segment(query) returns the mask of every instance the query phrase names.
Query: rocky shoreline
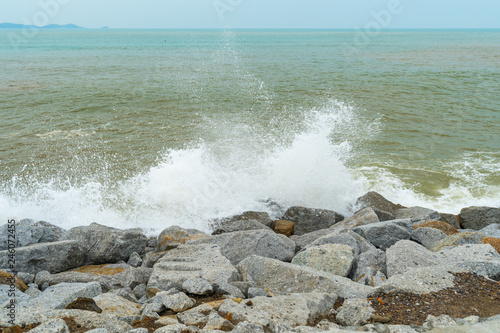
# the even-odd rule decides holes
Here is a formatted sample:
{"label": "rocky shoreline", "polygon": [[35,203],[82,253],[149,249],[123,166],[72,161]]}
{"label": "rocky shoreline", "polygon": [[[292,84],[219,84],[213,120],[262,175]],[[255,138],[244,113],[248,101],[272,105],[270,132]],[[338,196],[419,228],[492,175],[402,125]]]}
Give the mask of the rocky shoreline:
{"label": "rocky shoreline", "polygon": [[147,238],[140,229],[119,230],[95,223],[66,230],[44,221],[22,220],[15,224],[16,247],[9,246],[9,224],[0,227],[0,332],[159,332],[258,332],[295,333],[364,331],[381,333],[412,332],[500,332],[500,207],[465,207],[459,215],[444,214],[422,207],[405,207],[391,202],[374,192],[369,192],[357,201],[358,212],[347,218],[333,211],[302,207],[290,207],[279,220],[272,220],[266,212],[251,212],[211,222],[212,234],[174,226],[165,229],[156,237]]}

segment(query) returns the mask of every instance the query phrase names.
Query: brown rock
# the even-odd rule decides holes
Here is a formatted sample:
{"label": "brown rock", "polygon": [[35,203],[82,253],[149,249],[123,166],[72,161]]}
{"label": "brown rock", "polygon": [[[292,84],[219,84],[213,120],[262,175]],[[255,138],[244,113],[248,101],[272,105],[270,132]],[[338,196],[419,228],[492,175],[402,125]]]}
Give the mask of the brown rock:
{"label": "brown rock", "polygon": [[490,244],[500,255],[500,239],[498,238],[490,237],[486,237],[479,243]]}
{"label": "brown rock", "polygon": [[151,287],[146,289],[146,297],[149,299],[153,297],[159,292],[161,291],[160,289]]}
{"label": "brown rock", "polygon": [[459,231],[454,227],[448,223],[441,221],[430,220],[426,220],[426,221],[422,223],[416,224],[413,226],[413,230],[424,227],[437,229],[443,232],[448,236],[458,233]]}
{"label": "brown rock", "polygon": [[126,270],[123,268],[115,268],[105,267],[108,265],[106,264],[102,265],[90,265],[79,268],[74,271],[87,274],[102,275],[106,275],[111,276],[120,273],[124,272]]}
{"label": "brown rock", "polygon": [[286,236],[289,237],[294,234],[294,231],[295,223],[290,221],[282,220],[277,220],[273,222],[272,228],[277,234],[281,234]]}
{"label": "brown rock", "polygon": [[13,275],[13,274],[0,270],[0,284],[6,285],[10,285],[12,282],[12,278],[14,278],[14,284],[17,289],[23,292],[27,290],[28,288],[24,282],[18,277]]}
{"label": "brown rock", "polygon": [[370,207],[374,209],[394,214],[397,209],[405,208],[399,204],[395,204],[388,200],[378,193],[372,191],[357,199],[356,205],[360,205],[360,208]]}
{"label": "brown rock", "polygon": [[66,306],[65,309],[74,309],[90,311],[96,312],[98,313],[102,313],[102,309],[98,306],[94,300],[90,298],[80,297],[77,298],[77,299]]}

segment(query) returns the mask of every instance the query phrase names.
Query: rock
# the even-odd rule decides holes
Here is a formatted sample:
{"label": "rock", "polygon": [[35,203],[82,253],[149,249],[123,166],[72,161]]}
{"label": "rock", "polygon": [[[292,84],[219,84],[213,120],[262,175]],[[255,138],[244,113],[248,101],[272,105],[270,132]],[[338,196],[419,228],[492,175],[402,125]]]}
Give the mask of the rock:
{"label": "rock", "polygon": [[283,216],[282,220],[291,221],[295,223],[295,234],[300,235],[321,229],[327,228],[344,219],[342,215],[333,211],[320,209],[308,208],[295,206],[288,209]]}
{"label": "rock", "polygon": [[[333,232],[328,229],[321,233],[324,235],[305,245],[302,250],[310,249],[315,247],[322,246],[328,244],[335,244],[348,246],[352,249],[354,257],[358,257],[360,251],[357,240],[353,234],[348,232],[342,233]],[[307,234],[301,237],[305,237]]]}
{"label": "rock", "polygon": [[382,285],[376,288],[375,296],[380,292],[382,293],[397,292],[404,292],[420,294],[427,294],[433,292],[437,292],[454,286],[454,275],[449,272],[450,268],[448,266],[433,266],[417,268],[410,268],[402,274],[393,275]]}
{"label": "rock", "polygon": [[345,300],[336,317],[336,322],[344,326],[360,326],[366,324],[369,320],[375,311],[371,306],[370,302],[365,299],[349,299]]}
{"label": "rock", "polygon": [[133,229],[121,230],[94,223],[89,226],[83,226],[70,229],[65,236],[64,239],[77,241],[81,244],[85,244],[86,250],[83,256],[85,264],[98,264],[113,263],[127,260],[134,251],[140,254],[145,253],[147,238],[140,229]]}
{"label": "rock", "polygon": [[104,314],[111,313],[115,314],[119,316],[129,316],[138,315],[141,313],[139,305],[113,293],[106,293],[94,297],[94,301],[95,301],[98,307],[102,309]]}
{"label": "rock", "polygon": [[142,267],[132,268],[125,271],[125,275],[123,280],[121,283],[124,288],[128,288],[132,289],[136,287],[137,285],[144,284],[148,282],[153,270],[152,268]]}
{"label": "rock", "polygon": [[357,270],[354,276],[354,281],[365,285],[373,287],[377,287],[383,284],[388,279],[383,272],[375,270],[371,267],[364,267],[358,270]]}
{"label": "rock", "polygon": [[468,244],[476,244],[486,237],[485,235],[479,232],[470,231],[460,232],[460,233],[449,236],[431,245],[429,249],[435,252],[440,250],[446,247],[453,246]]}
{"label": "rock", "polygon": [[438,212],[427,208],[415,206],[416,207],[403,208],[397,209],[394,213],[396,219],[411,219],[412,222],[424,221],[429,220],[439,220],[441,216]]}
{"label": "rock", "polygon": [[420,227],[421,228],[414,229],[411,234],[411,239],[423,245],[424,247],[429,248],[433,246],[437,242],[447,237],[445,233],[440,230],[434,228]]}
{"label": "rock", "polygon": [[292,264],[310,267],[314,269],[345,277],[348,276],[353,265],[354,259],[353,249],[349,246],[341,244],[326,244],[309,248],[295,256],[292,261]]}
{"label": "rock", "polygon": [[188,327],[182,324],[173,324],[175,325],[170,325],[162,327],[161,327],[153,332],[157,333],[185,333]]}
{"label": "rock", "polygon": [[[19,220],[15,225],[16,229],[16,248],[27,246],[32,244],[54,242],[59,240],[64,234],[65,230],[59,227],[44,221],[35,222],[34,220],[28,219]],[[0,225],[0,250],[7,250],[8,248],[9,231],[8,224]]]}
{"label": "rock", "polygon": [[[79,242],[70,240],[47,243],[33,244],[28,246],[16,248],[16,270],[34,274],[41,271],[46,270],[52,273],[56,273],[78,267],[83,265],[84,261],[83,255],[84,249]],[[0,252],[0,267],[9,267],[8,262],[8,250]]]}
{"label": "rock", "polygon": [[482,239],[481,243],[485,244],[489,244],[490,245],[500,254],[500,238],[487,237],[483,239]]}
{"label": "rock", "polygon": [[63,319],[53,319],[53,320],[43,323],[35,328],[30,330],[29,332],[34,333],[70,333],[69,329],[66,323]]}
{"label": "rock", "polygon": [[374,249],[361,253],[357,262],[357,267],[355,275],[358,279],[362,273],[357,272],[361,269],[368,267],[381,272],[385,275],[387,273],[386,264],[386,253],[379,249]]}
{"label": "rock", "polygon": [[228,258],[233,265],[237,264],[242,260],[251,255],[256,255],[276,259],[283,261],[291,261],[295,254],[295,243],[283,235],[279,235],[271,231],[263,230],[253,230],[249,231],[233,232],[219,235],[213,237],[213,242],[219,246],[223,255]]}
{"label": "rock", "polygon": [[356,202],[356,206],[363,208],[368,207],[393,214],[396,210],[404,207],[398,204],[395,204],[385,198],[377,192],[371,191],[363,196],[358,198]]}
{"label": "rock", "polygon": [[232,331],[234,333],[265,333],[265,332],[262,326],[252,323],[245,321],[237,324]]}
{"label": "rock", "polygon": [[380,221],[375,211],[371,208],[365,208],[360,210],[350,217],[345,219],[342,221],[330,227],[329,229],[337,231],[344,230],[350,230],[356,227],[380,222]]}
{"label": "rock", "polygon": [[212,330],[231,331],[234,327],[234,325],[229,321],[221,317],[220,316],[216,311],[212,311],[208,316],[208,320],[204,328],[206,330]]}
{"label": "rock", "polygon": [[17,277],[21,279],[26,285],[30,284],[34,282],[35,275],[30,273],[22,272],[18,272],[17,275]]}
{"label": "rock", "polygon": [[253,298],[258,296],[262,296],[264,297],[268,296],[268,293],[265,288],[256,288],[252,287],[248,289],[248,298]]}
{"label": "rock", "polygon": [[427,267],[428,266],[439,265],[441,262],[435,254],[424,247],[414,242],[407,240],[401,240],[386,250],[387,270],[387,275],[389,278],[395,275],[404,273],[411,268]]}
{"label": "rock", "polygon": [[491,224],[496,224],[500,223],[500,208],[486,207],[469,207],[461,210],[459,216],[462,222],[463,229],[468,229],[479,230],[486,227]]}
{"label": "rock", "polygon": [[141,298],[146,296],[146,292],[147,286],[146,284],[140,284],[133,288],[133,292],[135,296],[137,299],[141,299]]}
{"label": "rock", "polygon": [[455,228],[456,229],[461,229],[462,227],[460,223],[460,219],[459,219],[458,215],[448,214],[440,213],[441,218],[440,220],[445,222],[449,224]]}
{"label": "rock", "polygon": [[272,226],[272,230],[278,234],[281,234],[287,236],[285,237],[289,237],[294,234],[295,223],[290,221],[282,220],[277,220],[275,221],[274,221]]}
{"label": "rock", "polygon": [[370,287],[361,285],[343,277],[305,267],[283,262],[277,260],[255,256],[251,256],[242,261],[237,267],[245,281],[252,282],[254,287],[261,288],[266,288],[271,294],[278,295],[293,293],[325,292],[334,293],[343,298],[356,298],[365,297],[373,290]]}
{"label": "rock", "polygon": [[404,219],[400,220],[396,220],[374,223],[357,227],[353,229],[353,231],[363,237],[376,247],[384,250],[395,244],[397,242],[404,239],[409,239],[411,234],[411,221],[408,219]]}
{"label": "rock", "polygon": [[28,287],[18,276],[14,276],[13,274],[0,270],[0,284],[5,285],[9,285],[14,284],[15,288],[16,288],[21,291],[24,292],[28,289]]}
{"label": "rock", "polygon": [[239,277],[238,272],[228,259],[222,255],[219,246],[211,244],[199,244],[197,245],[182,245],[177,248],[170,251],[155,264],[152,274],[148,282],[148,289],[153,288],[160,290],[168,290],[172,288],[181,289],[183,282],[191,278],[202,278],[208,281],[214,288],[216,292],[224,292],[228,293],[237,292],[241,293],[237,288],[229,285],[230,282],[238,281]]}
{"label": "rock", "polygon": [[439,328],[457,326],[457,324],[452,318],[447,315],[441,315],[437,317],[432,315],[428,315],[425,322],[422,326],[426,329],[428,330],[434,328]]}
{"label": "rock", "polygon": [[210,229],[215,230],[220,226],[218,225],[224,224],[228,225],[232,223],[248,221],[256,221],[262,224],[267,227],[271,228],[273,221],[269,216],[268,213],[264,212],[247,211],[241,214],[229,217],[215,220],[210,223]]}
{"label": "rock", "polygon": [[179,312],[184,311],[195,306],[196,302],[185,294],[181,292],[170,295],[165,292],[160,292],[155,296],[160,298],[161,301],[167,309],[169,309],[175,312]]}
{"label": "rock", "polygon": [[[14,292],[13,292],[11,287],[7,285],[0,285],[0,309],[5,309],[5,307],[11,303],[11,300],[15,299],[16,304],[23,304],[29,302],[32,298],[28,295],[15,288],[14,287]],[[12,293],[15,293],[15,298],[13,297]],[[0,311],[0,319],[1,321],[1,316],[2,314]]]}
{"label": "rock", "polygon": [[419,228],[432,228],[440,230],[448,236],[455,234],[459,232],[456,228],[451,225],[447,223],[442,221],[427,220],[424,222],[418,223],[413,225],[413,230],[415,230]]}
{"label": "rock", "polygon": [[182,286],[182,290],[183,290],[188,293],[196,295],[207,295],[213,293],[213,289],[211,285],[207,280],[199,278],[192,278],[183,282]]}
{"label": "rock", "polygon": [[76,309],[81,310],[92,311],[98,313],[102,313],[102,309],[97,305],[94,299],[85,297],[78,297],[78,298],[67,305],[64,309]]}
{"label": "rock", "polygon": [[272,229],[257,220],[239,220],[235,221],[229,220],[231,221],[226,221],[220,222],[212,233],[212,235],[217,235],[225,233],[238,231],[261,230],[270,230]]}
{"label": "rock", "polygon": [[480,232],[486,235],[487,237],[500,238],[500,224],[496,223],[495,223],[487,226],[480,230]]}
{"label": "rock", "polygon": [[201,305],[187,311],[181,312],[177,314],[177,318],[179,322],[185,325],[190,326],[203,327],[208,320],[208,315],[213,311],[212,307],[206,304]]}
{"label": "rock", "polygon": [[93,298],[102,293],[101,288],[99,283],[95,282],[89,283],[63,283],[49,287],[41,294],[32,300],[26,305],[31,308],[46,309],[63,309],[68,305],[79,297]]}
{"label": "rock", "polygon": [[138,300],[131,289],[127,287],[126,288],[122,288],[116,289],[111,290],[110,292],[127,300],[134,303],[138,303]]}
{"label": "rock", "polygon": [[233,324],[244,322],[250,322],[262,326],[266,326],[272,323],[285,323],[293,327],[298,326],[314,324],[320,319],[327,316],[333,307],[337,298],[335,295],[322,293],[312,293],[310,294],[295,294],[271,297],[256,297],[251,299],[251,301],[238,303],[230,299],[225,300],[219,309],[219,313],[223,316],[230,319]]}
{"label": "rock", "polygon": [[133,267],[137,267],[141,266],[141,265],[143,261],[141,257],[137,252],[133,252],[130,256],[127,263],[131,266]]}
{"label": "rock", "polygon": [[210,236],[200,231],[193,229],[185,229],[178,226],[172,226],[163,230],[158,237],[157,240],[158,251],[164,251],[172,249],[177,247],[182,244],[184,244],[188,241],[193,240],[205,239],[210,237]]}
{"label": "rock", "polygon": [[25,291],[25,294],[30,296],[32,297],[36,297],[42,293],[42,291],[37,288],[36,284],[30,284],[29,288]]}
{"label": "rock", "polygon": [[143,318],[145,316],[152,318],[156,317],[157,315],[159,318],[159,313],[163,312],[166,309],[163,303],[144,303],[141,308]]}

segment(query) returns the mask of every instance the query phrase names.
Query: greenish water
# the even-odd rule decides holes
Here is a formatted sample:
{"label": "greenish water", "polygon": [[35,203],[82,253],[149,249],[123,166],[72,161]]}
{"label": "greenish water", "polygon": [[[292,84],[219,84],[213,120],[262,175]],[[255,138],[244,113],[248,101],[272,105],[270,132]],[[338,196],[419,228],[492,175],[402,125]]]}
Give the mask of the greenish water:
{"label": "greenish water", "polygon": [[255,31],[71,30],[43,31],[17,45],[11,42],[17,30],[0,30],[0,217],[45,219],[67,227],[94,221],[119,227],[140,226],[156,230],[172,224],[205,228],[209,219],[256,208],[278,214],[265,200],[271,199],[283,206],[303,205],[333,209],[348,215],[357,196],[373,189],[394,201],[407,205],[422,205],[448,212],[458,212],[461,207],[473,205],[500,205],[500,31],[386,31],[361,43],[356,33],[341,31]]}

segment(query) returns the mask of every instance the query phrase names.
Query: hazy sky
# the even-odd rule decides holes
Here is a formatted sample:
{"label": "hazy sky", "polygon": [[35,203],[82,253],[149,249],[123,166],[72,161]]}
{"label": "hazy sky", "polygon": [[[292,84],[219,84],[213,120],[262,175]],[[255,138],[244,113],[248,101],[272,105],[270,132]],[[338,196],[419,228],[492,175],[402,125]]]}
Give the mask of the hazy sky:
{"label": "hazy sky", "polygon": [[500,0],[0,0],[0,22],[43,24],[63,24],[72,23],[89,28],[108,26],[115,28],[298,28],[362,28],[379,25],[386,28],[500,28]]}

